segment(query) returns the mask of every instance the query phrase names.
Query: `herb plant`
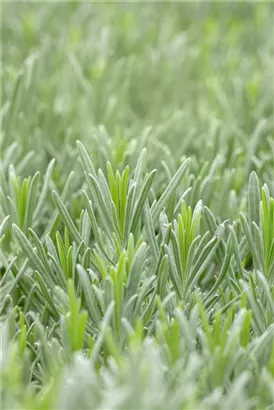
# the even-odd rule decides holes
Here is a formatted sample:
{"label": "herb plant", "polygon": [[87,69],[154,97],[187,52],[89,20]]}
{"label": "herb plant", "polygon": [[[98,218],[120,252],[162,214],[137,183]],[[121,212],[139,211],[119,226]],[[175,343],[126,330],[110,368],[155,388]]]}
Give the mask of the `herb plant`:
{"label": "herb plant", "polygon": [[273,87],[273,8],[271,3],[171,3],[32,3],[3,3],[3,38],[0,232],[0,336],[1,405],[3,409],[92,409],[269,410],[274,408],[274,190]]}

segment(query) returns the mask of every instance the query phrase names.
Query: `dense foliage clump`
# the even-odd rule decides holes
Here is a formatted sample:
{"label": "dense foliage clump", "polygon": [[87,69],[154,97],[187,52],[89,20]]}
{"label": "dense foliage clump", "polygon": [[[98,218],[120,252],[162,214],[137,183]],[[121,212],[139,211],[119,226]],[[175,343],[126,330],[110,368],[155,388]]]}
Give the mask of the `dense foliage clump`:
{"label": "dense foliage clump", "polygon": [[274,198],[273,77],[273,8],[271,3],[84,3],[78,2],[2,4],[2,55],[0,252],[0,333],[1,409],[90,409],[271,410],[274,400]]}

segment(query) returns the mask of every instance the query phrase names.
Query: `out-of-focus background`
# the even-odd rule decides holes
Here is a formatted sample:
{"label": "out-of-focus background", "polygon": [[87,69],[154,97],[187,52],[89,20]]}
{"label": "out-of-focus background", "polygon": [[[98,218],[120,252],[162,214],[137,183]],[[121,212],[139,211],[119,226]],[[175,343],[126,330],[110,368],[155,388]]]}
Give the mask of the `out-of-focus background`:
{"label": "out-of-focus background", "polygon": [[102,167],[109,158],[116,168],[134,162],[143,146],[147,146],[151,165],[159,164],[163,158],[174,171],[181,157],[191,155],[198,171],[206,160],[213,161],[218,154],[222,154],[227,167],[231,164],[239,170],[239,178],[244,180],[253,168],[273,188],[271,173],[273,162],[273,3],[199,2],[186,3],[118,2],[84,3],[77,2],[55,3],[6,3],[2,6],[2,117],[3,121],[1,147],[5,151],[14,141],[19,143],[18,153],[20,157],[31,150],[35,153],[28,162],[28,172],[39,169],[44,170],[50,159],[55,157],[65,179],[76,156],[75,140],[80,139],[87,147],[95,162]]}

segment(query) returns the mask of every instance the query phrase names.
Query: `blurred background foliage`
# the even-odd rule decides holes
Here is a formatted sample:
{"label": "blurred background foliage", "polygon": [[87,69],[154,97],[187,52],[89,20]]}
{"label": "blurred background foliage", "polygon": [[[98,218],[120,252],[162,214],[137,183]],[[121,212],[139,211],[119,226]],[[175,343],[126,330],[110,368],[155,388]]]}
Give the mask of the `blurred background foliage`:
{"label": "blurred background foliage", "polygon": [[102,166],[110,156],[118,167],[130,157],[136,159],[144,143],[141,137],[145,134],[146,144],[155,146],[150,153],[152,162],[156,163],[167,154],[159,147],[161,142],[170,149],[175,169],[180,155],[193,155],[201,165],[207,160],[212,161],[218,152],[238,156],[237,167],[244,166],[247,150],[250,154],[246,175],[252,168],[268,179],[269,152],[273,155],[273,141],[269,142],[273,129],[273,4],[269,2],[243,3],[196,2],[182,3],[113,2],[90,3],[72,2],[46,3],[4,3],[2,33],[3,42],[2,59],[2,149],[14,142],[19,142],[24,153],[34,150],[36,154],[27,169],[44,169],[52,156],[60,159],[62,170],[71,166],[68,160],[75,157],[75,139],[81,139],[87,146],[93,158]]}

